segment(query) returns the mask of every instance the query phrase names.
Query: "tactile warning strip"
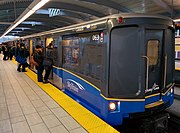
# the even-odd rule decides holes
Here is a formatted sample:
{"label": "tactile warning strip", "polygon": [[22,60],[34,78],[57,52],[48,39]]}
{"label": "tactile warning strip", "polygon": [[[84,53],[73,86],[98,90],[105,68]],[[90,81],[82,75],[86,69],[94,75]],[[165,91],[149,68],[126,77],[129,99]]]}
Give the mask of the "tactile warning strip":
{"label": "tactile warning strip", "polygon": [[37,78],[35,73],[28,69],[26,73],[33,81],[37,84],[50,96],[65,110],[81,125],[89,132],[92,133],[119,133],[119,132],[102,120],[85,108],[71,98],[55,87],[49,83],[47,84],[45,84],[37,82]]}

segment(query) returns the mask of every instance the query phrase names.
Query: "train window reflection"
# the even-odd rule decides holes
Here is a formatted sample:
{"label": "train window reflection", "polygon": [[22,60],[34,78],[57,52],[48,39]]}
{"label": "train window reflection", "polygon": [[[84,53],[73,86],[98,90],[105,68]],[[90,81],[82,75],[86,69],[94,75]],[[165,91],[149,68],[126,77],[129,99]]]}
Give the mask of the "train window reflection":
{"label": "train window reflection", "polygon": [[159,41],[157,40],[149,40],[148,43],[147,55],[149,59],[149,66],[156,65],[158,64],[158,60],[159,48]]}
{"label": "train window reflection", "polygon": [[80,50],[79,39],[77,38],[72,37],[70,38],[66,38],[66,39],[62,41],[63,49],[63,66],[68,69],[71,69],[78,72],[81,70],[79,68],[80,62],[79,54]]}
{"label": "train window reflection", "polygon": [[[104,44],[105,41],[100,36],[101,32],[90,32],[92,33],[80,34],[73,36],[68,37],[64,36],[62,41],[63,51],[63,67],[68,70],[75,72],[77,73],[75,74],[79,74],[84,78],[91,82],[91,81],[95,83],[98,87],[100,83],[99,81],[103,78],[104,78],[104,74],[102,74],[105,69],[105,48],[106,48]],[[96,81],[93,80],[97,80],[97,85],[96,82]]]}

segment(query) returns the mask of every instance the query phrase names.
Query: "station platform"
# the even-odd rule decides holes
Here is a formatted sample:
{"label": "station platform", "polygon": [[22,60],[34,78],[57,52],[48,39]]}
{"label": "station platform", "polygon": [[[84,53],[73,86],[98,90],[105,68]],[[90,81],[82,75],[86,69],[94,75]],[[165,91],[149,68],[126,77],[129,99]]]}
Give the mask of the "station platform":
{"label": "station platform", "polygon": [[17,65],[12,61],[3,61],[0,56],[0,133],[62,133],[84,133],[88,132],[93,133],[117,133],[118,131],[93,114],[78,103],[69,97],[61,91],[49,83],[48,84],[38,83],[35,73],[28,69],[25,73],[16,71]]}
{"label": "station platform", "polygon": [[168,112],[179,118],[180,118],[180,87],[175,86],[174,91],[175,96],[173,104],[170,108],[166,109]]}

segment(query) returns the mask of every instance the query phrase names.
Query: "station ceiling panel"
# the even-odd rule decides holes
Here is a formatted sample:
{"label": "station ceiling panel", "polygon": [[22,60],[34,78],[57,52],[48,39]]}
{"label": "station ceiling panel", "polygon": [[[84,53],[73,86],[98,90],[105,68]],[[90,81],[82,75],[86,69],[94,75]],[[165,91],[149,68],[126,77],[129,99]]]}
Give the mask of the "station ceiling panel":
{"label": "station ceiling panel", "polygon": [[[37,11],[22,23],[10,32],[7,34],[10,35],[23,36],[32,34],[53,29],[62,27],[87,21],[102,17],[113,14],[120,13],[129,13],[127,12],[139,13],[158,14],[170,17],[174,19],[176,18],[180,18],[180,0],[50,0],[47,4]],[[2,35],[17,19],[25,10],[27,10],[28,6],[38,0],[0,0],[0,35]]]}

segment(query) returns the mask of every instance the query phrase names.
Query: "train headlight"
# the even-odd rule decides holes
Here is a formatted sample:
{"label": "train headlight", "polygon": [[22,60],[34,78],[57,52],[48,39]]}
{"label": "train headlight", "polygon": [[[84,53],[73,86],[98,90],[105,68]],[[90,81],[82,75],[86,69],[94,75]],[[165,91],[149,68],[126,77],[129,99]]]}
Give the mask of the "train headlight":
{"label": "train headlight", "polygon": [[109,105],[109,109],[110,111],[114,111],[116,108],[116,103],[114,102],[110,102]]}

